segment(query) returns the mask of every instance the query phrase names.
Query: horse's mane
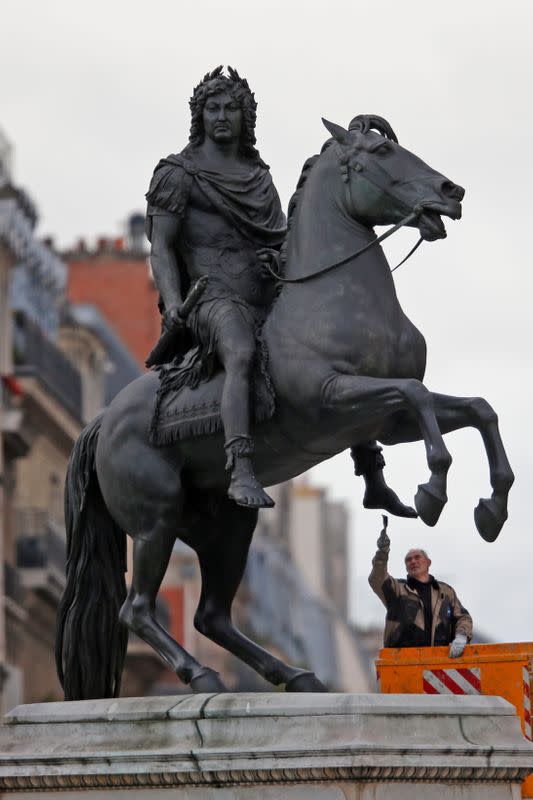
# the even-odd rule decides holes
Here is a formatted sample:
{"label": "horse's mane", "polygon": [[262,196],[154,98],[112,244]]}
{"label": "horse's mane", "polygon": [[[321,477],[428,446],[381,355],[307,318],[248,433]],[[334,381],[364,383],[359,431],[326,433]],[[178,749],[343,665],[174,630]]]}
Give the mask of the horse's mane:
{"label": "horse's mane", "polygon": [[303,188],[310,173],[313,166],[325,150],[334,142],[330,138],[323,146],[320,154],[316,154],[308,158],[304,164],[294,192],[289,201],[287,216],[287,233],[281,248],[280,256],[282,268],[286,262],[288,245],[290,238],[293,219]]}

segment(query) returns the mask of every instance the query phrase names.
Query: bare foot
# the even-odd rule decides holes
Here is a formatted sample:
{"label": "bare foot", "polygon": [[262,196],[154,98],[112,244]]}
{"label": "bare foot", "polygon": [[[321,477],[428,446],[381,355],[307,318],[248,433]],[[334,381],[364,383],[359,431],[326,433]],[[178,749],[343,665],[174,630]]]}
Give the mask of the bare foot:
{"label": "bare foot", "polygon": [[275,504],[271,497],[267,494],[257,480],[253,472],[249,458],[237,458],[235,466],[233,470],[230,485],[228,491],[228,496],[241,506],[253,508],[269,508],[274,506]]}

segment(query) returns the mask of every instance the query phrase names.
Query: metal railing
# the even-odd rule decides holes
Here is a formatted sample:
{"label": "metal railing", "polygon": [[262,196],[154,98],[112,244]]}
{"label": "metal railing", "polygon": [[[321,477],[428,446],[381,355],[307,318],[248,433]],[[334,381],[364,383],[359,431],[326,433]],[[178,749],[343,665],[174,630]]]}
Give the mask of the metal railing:
{"label": "metal railing", "polygon": [[72,363],[52,341],[44,335],[36,324],[20,312],[15,314],[13,331],[14,359],[16,373],[22,375],[27,374],[36,375],[53,395],[78,419],[82,420],[82,381],[80,373]]}
{"label": "metal railing", "polygon": [[4,592],[7,597],[15,602],[19,605],[22,605],[24,594],[24,589],[20,580],[16,567],[7,562],[4,562]]}
{"label": "metal railing", "polygon": [[48,511],[37,509],[29,508],[18,510],[17,563],[18,567],[23,569],[55,567],[62,575],[65,571],[66,557],[66,540],[59,527],[49,516]]}

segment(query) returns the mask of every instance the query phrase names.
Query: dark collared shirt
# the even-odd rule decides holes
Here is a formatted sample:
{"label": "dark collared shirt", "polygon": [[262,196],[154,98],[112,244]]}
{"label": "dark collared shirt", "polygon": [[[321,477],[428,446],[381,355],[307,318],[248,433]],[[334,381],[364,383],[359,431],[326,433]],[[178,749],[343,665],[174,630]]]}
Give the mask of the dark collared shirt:
{"label": "dark collared shirt", "polygon": [[439,587],[432,575],[428,582],[422,582],[412,577],[407,577],[407,583],[411,589],[416,590],[422,601],[424,608],[424,640],[420,646],[429,646],[432,644],[431,639],[432,624],[433,620],[432,597],[432,586]]}

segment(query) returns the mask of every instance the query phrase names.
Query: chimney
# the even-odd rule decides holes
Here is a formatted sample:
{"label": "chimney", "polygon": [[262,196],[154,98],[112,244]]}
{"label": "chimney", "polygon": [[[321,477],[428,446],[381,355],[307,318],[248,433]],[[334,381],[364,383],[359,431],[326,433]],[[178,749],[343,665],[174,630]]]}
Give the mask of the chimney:
{"label": "chimney", "polygon": [[146,249],[145,243],[146,239],[145,234],[145,218],[143,214],[139,212],[134,212],[129,217],[127,223],[129,248],[133,253],[143,254]]}

